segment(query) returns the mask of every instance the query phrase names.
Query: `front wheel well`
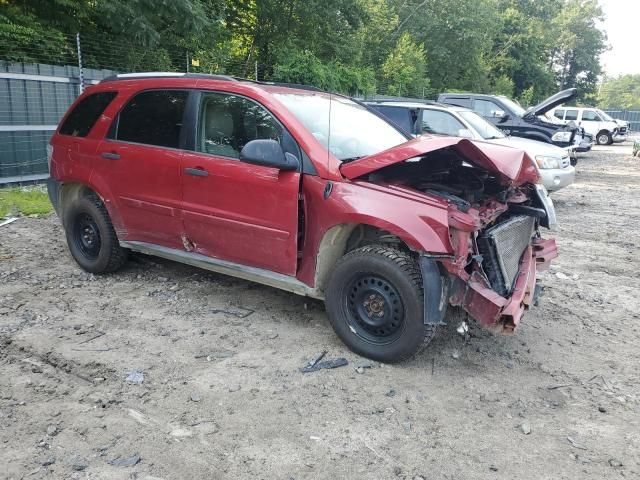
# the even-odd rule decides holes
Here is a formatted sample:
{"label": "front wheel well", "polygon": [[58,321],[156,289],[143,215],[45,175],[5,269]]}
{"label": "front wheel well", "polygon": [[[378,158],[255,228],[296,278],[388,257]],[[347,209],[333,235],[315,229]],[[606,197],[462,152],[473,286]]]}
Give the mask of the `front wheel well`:
{"label": "front wheel well", "polygon": [[368,245],[385,245],[417,256],[414,250],[409,247],[404,241],[397,236],[380,228],[365,224],[352,223],[336,225],[327,231],[320,242],[316,258],[315,283],[315,289],[320,292],[324,292],[328,278],[338,260],[349,252]]}

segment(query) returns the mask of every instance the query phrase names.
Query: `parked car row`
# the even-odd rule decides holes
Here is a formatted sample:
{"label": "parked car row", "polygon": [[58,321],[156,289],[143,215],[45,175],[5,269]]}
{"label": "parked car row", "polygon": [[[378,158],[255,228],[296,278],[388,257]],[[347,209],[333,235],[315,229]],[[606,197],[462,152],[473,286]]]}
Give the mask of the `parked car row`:
{"label": "parked car row", "polygon": [[446,93],[439,95],[438,102],[469,108],[491,122],[508,135],[517,136],[552,144],[562,148],[567,148],[572,153],[589,151],[592,145],[593,137],[574,122],[566,123],[555,121],[545,115],[554,108],[575,98],[577,91],[574,87],[557,93],[536,105],[526,110],[516,102],[504,96],[477,94],[453,93]]}
{"label": "parked car row", "polygon": [[380,101],[365,103],[383,114],[398,125],[415,135],[428,134],[436,134],[463,137],[517,148],[524,151],[534,160],[543,184],[549,192],[556,191],[572,183],[575,177],[575,168],[571,165],[569,151],[544,142],[516,136],[508,136],[470,109],[430,102],[414,102]]}
{"label": "parked car row", "polygon": [[[410,358],[434,333],[450,308],[460,308],[480,324],[497,332],[512,333],[537,296],[536,275],[558,255],[554,240],[542,238],[541,231],[555,222],[553,205],[540,181],[546,171],[572,176],[566,150],[574,144],[577,128],[561,126],[551,136],[565,148],[535,146],[505,137],[470,110],[436,105],[398,105],[401,116],[413,115],[408,127],[353,99],[307,87],[261,83],[214,75],[154,73],[119,75],[87,88],[69,109],[51,140],[49,194],[64,227],[70,254],[84,270],[95,273],[115,271],[123,265],[130,250],[158,256],[324,300],[330,321],[337,335],[356,353],[387,363]],[[523,145],[534,157],[514,147]]]}

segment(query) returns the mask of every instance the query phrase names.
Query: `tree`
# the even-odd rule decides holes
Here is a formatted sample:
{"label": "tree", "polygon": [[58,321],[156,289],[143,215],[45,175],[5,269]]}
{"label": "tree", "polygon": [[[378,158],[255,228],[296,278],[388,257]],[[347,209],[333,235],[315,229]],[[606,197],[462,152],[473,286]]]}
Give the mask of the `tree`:
{"label": "tree", "polygon": [[557,39],[556,46],[552,53],[550,62],[555,73],[557,83],[560,89],[574,87],[578,88],[578,100],[583,100],[596,92],[598,77],[602,73],[599,56],[606,50],[606,35],[597,27],[596,22],[604,19],[602,11],[596,0],[565,0],[563,7],[553,20],[552,25]]}
{"label": "tree", "polygon": [[598,100],[598,105],[602,108],[617,108],[631,110],[640,110],[640,73],[633,75],[623,75],[616,78],[605,78],[599,89]]}
{"label": "tree", "polygon": [[487,91],[489,87],[489,68],[487,58],[496,32],[499,28],[498,19],[494,0],[396,0],[395,3],[400,21],[395,36],[408,32],[415,42],[424,46],[428,58],[427,73],[434,93],[445,90],[456,89],[479,91]]}
{"label": "tree", "polygon": [[427,63],[424,51],[420,46],[413,42],[409,33],[405,33],[400,36],[394,48],[389,54],[382,65],[382,86],[381,91],[390,95],[403,96],[415,96],[424,98],[426,90],[429,86],[429,80],[426,75],[426,69]]}

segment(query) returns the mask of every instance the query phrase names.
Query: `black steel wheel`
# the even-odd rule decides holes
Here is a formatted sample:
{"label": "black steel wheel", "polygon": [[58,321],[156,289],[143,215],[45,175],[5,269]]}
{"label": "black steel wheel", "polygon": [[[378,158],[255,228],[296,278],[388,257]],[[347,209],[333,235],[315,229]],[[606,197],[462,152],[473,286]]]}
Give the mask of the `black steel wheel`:
{"label": "black steel wheel", "polygon": [[386,279],[377,275],[359,273],[355,274],[348,287],[349,294],[345,297],[349,325],[360,336],[371,343],[382,344],[392,342],[401,334],[404,323],[404,307],[400,295],[395,287]]}
{"label": "black steel wheel", "polygon": [[415,355],[435,335],[435,326],[424,324],[422,275],[416,260],[407,252],[379,245],[369,245],[349,252],[338,261],[330,276],[325,293],[325,300],[329,319],[336,333],[349,348],[360,355],[383,362],[392,363],[405,360]]}
{"label": "black steel wheel", "polygon": [[99,273],[115,271],[126,261],[126,251],[120,247],[119,242],[108,213],[104,205],[97,196],[91,194],[73,200],[65,209],[63,216],[63,223],[65,227],[68,246],[71,254],[78,264],[85,270],[92,273]]}
{"label": "black steel wheel", "polygon": [[78,249],[86,258],[95,260],[99,255],[101,244],[100,231],[98,226],[93,217],[92,217],[86,213],[80,213],[74,220],[74,224],[71,226],[72,230],[73,241]]}

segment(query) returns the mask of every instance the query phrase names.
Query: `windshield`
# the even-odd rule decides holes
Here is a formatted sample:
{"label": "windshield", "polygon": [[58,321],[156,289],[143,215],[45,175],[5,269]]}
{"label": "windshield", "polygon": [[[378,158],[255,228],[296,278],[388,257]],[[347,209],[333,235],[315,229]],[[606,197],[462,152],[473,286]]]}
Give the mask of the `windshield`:
{"label": "windshield", "polygon": [[613,118],[603,111],[599,109],[596,109],[596,111],[604,120],[609,121],[615,121]]}
{"label": "windshield", "polygon": [[500,138],[504,138],[505,136],[500,130],[474,112],[470,111],[459,111],[460,116],[469,123],[472,127],[483,139],[487,140]]}
{"label": "windshield", "polygon": [[512,100],[505,97],[500,97],[500,100],[505,104],[506,104],[509,109],[518,116],[521,117],[524,115],[525,111],[526,110],[519,105],[519,104]]}
{"label": "windshield", "polygon": [[316,94],[277,93],[275,95],[297,118],[313,136],[337,158],[341,161],[348,161],[377,153],[407,141],[406,137],[394,127],[364,107],[348,99],[338,96],[331,96]]}

